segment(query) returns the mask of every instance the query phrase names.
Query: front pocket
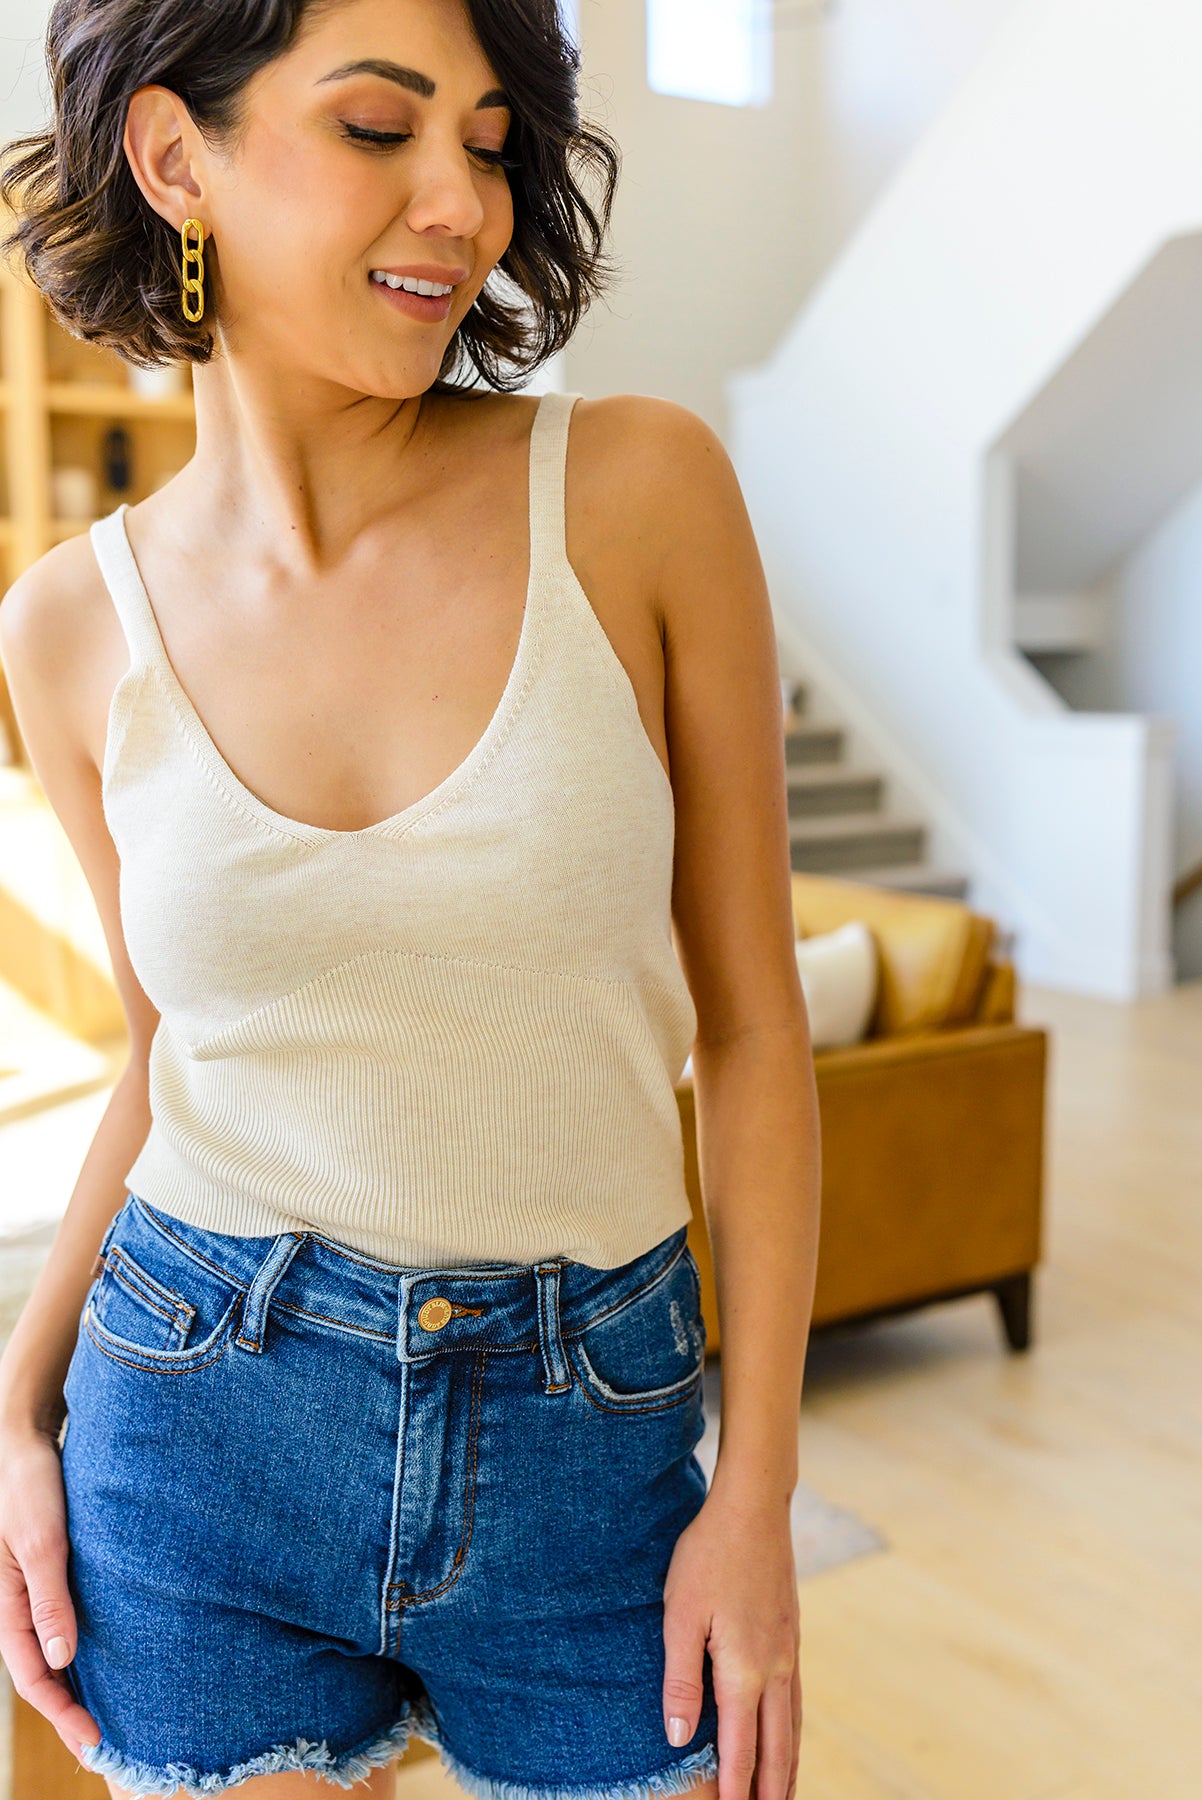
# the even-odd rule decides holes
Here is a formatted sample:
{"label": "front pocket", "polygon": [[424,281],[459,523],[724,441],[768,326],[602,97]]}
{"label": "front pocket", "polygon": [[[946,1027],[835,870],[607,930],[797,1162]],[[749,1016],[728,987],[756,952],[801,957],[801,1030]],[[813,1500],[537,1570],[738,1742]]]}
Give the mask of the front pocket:
{"label": "front pocket", "polygon": [[699,1389],[703,1375],[706,1335],[701,1308],[700,1281],[695,1260],[686,1244],[670,1266],[629,1297],[608,1308],[564,1342],[584,1393],[599,1406],[611,1410],[649,1411],[684,1402]]}
{"label": "front pocket", "polygon": [[166,1286],[149,1273],[124,1246],[114,1242],[109,1246],[93,1302],[94,1315],[112,1335],[137,1344],[150,1351],[183,1349],[187,1343],[198,1308],[182,1294]]}
{"label": "front pocket", "polygon": [[141,1367],[159,1367],[177,1372],[200,1366],[219,1353],[232,1329],[243,1291],[239,1284],[196,1256],[136,1206],[119,1216],[118,1227],[104,1251],[104,1265],[84,1309],[83,1325],[95,1346],[114,1360]]}

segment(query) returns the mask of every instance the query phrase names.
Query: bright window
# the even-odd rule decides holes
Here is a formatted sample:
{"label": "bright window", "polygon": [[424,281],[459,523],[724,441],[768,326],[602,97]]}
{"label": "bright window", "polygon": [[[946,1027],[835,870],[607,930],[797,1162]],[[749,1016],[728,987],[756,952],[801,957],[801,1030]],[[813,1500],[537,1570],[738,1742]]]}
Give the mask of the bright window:
{"label": "bright window", "polygon": [[771,97],[772,59],[772,0],[647,0],[647,63],[649,87],[657,93],[730,105],[764,105]]}

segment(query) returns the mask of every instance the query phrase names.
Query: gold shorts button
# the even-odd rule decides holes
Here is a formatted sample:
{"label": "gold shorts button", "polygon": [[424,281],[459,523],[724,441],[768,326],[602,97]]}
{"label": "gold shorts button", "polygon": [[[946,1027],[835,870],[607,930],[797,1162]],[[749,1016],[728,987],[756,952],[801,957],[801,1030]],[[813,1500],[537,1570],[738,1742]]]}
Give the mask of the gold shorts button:
{"label": "gold shorts button", "polygon": [[448,1322],[452,1315],[451,1303],[444,1296],[436,1296],[426,1301],[419,1310],[418,1319],[421,1326],[427,1330],[439,1330]]}

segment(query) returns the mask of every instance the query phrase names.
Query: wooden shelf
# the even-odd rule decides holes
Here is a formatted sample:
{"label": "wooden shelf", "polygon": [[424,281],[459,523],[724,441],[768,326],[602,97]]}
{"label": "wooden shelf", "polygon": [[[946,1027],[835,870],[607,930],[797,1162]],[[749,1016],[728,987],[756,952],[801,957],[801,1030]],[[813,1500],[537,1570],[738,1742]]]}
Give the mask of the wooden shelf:
{"label": "wooden shelf", "polygon": [[45,387],[45,403],[48,411],[55,414],[110,417],[116,415],[142,419],[168,419],[194,422],[194,401],[191,391],[158,397],[145,396],[118,382],[50,382]]}

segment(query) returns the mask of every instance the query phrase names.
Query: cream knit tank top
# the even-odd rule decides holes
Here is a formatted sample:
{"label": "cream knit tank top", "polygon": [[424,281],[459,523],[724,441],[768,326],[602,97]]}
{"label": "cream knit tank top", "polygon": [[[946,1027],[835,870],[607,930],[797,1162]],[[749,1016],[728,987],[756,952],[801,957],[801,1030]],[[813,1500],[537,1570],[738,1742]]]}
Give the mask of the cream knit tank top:
{"label": "cream knit tank top", "polygon": [[493,718],[467,758],[427,796],[368,828],[342,831],[300,823],[276,812],[243,786],[220,754],[173,672],[125,530],[124,504],[89,529],[95,553],[132,655],[113,695],[102,769],[104,811],[120,860],[120,910],[131,963],[160,1017],[149,1054],[151,1129],[125,1179],[129,1189],[168,1213],[216,1232],[262,1235],[309,1228],[383,1260],[421,1266],[568,1257],[602,1268],[632,1260],[690,1219],[675,1087],[693,1043],[697,1015],[672,944],[670,914],[675,816],[671,784],[643,726],[632,685],[566,556],[563,477],[574,394],[544,393],[536,409],[529,449],[530,572],[517,655]]}

